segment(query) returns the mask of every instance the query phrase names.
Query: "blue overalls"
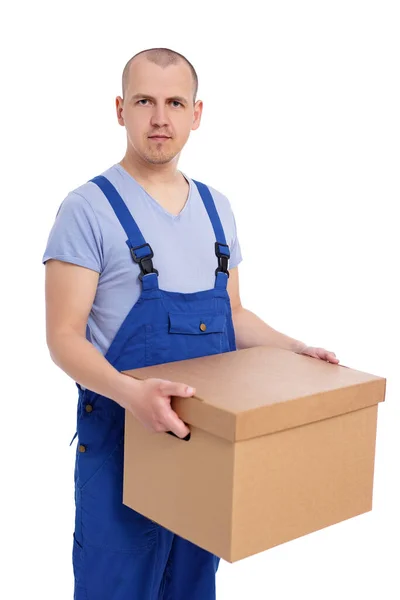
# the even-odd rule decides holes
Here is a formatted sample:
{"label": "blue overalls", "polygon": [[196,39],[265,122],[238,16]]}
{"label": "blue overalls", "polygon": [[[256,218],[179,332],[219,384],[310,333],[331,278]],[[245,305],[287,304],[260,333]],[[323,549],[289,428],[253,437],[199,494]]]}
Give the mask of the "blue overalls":
{"label": "blue overalls", "polygon": [[[73,559],[75,582],[74,600],[215,600],[215,575],[218,568],[219,558],[176,535],[124,505],[122,499],[124,444],[124,409],[114,401],[78,386],[77,434],[78,438],[75,471],[75,500],[76,508]],[[236,350],[230,302],[227,290],[229,252],[222,225],[209,189],[204,184],[196,183],[215,232],[216,273],[214,288],[193,293],[166,292],[158,288],[158,273],[152,266],[153,253],[120,195],[107,178],[99,176],[91,180],[106,196],[127,235],[127,250],[139,267],[142,292],[117,333],[105,357],[119,371]]]}

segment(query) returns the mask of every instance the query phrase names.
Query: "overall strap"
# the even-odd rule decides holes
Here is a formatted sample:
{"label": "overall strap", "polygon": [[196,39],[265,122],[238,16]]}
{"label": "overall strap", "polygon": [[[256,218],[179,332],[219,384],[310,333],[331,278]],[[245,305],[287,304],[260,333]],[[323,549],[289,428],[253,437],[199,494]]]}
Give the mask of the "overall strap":
{"label": "overall strap", "polygon": [[[158,275],[158,271],[153,266],[152,259],[154,255],[151,246],[145,240],[137,224],[122,198],[116,189],[106,177],[101,175],[89,180],[96,184],[102,191],[108,200],[116,215],[128,238],[126,242],[130,250],[134,262],[138,264],[141,271],[138,278],[143,282],[143,277],[147,275],[154,274]],[[152,284],[151,287],[158,287],[157,277],[149,277],[149,282],[146,282],[146,289],[151,279]]]}
{"label": "overall strap", "polygon": [[215,205],[213,198],[209,189],[206,185],[200,182],[193,180],[197,187],[206,209],[213,227],[216,239],[215,246],[215,253],[218,259],[218,266],[215,272],[216,276],[216,280],[215,287],[220,288],[226,288],[228,276],[229,278],[228,264],[230,256],[229,246],[226,244],[226,240],[222,224]]}

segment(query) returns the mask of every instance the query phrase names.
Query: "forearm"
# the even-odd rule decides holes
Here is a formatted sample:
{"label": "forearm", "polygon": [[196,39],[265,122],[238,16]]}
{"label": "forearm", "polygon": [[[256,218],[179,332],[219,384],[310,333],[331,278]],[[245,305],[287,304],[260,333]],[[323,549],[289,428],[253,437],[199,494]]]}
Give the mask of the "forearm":
{"label": "forearm", "polygon": [[237,348],[242,349],[258,346],[273,346],[293,351],[298,352],[305,348],[306,344],[277,331],[268,325],[254,313],[242,307],[233,310],[232,314]]}
{"label": "forearm", "polygon": [[52,360],[75,381],[87,389],[100,394],[115,401],[123,406],[126,404],[125,400],[134,390],[136,381],[132,378],[117,371],[93,345],[85,338],[73,331],[55,334],[48,344]]}

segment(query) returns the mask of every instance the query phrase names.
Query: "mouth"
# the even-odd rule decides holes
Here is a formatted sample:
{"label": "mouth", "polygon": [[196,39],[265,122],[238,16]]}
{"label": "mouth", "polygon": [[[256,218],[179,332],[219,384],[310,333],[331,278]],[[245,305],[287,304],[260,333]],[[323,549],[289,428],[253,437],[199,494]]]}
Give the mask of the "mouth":
{"label": "mouth", "polygon": [[157,141],[165,141],[170,139],[170,137],[166,136],[159,136],[155,135],[157,136],[149,136],[149,139]]}

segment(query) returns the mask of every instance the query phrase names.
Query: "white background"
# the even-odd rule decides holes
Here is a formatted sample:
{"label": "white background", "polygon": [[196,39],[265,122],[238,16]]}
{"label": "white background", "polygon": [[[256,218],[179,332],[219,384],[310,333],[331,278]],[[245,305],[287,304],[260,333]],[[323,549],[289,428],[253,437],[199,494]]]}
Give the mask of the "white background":
{"label": "white background", "polygon": [[44,310],[44,268],[40,261],[57,208],[68,192],[123,158],[126,131],[117,124],[113,100],[121,93],[121,72],[128,59],[141,49],[164,46],[185,54],[197,69],[205,112],[200,129],[193,133],[181,157],[180,168],[192,177],[212,185],[228,196],[235,212],[244,259],[240,269],[242,303],[274,327],[305,342],[334,350],[343,364],[387,378],[387,396],[379,411],[373,512],[231,565],[222,562],[218,576],[218,600],[306,598],[312,600],[379,598],[390,600],[400,599],[399,562],[399,363],[398,218],[399,186],[399,2],[340,0],[333,1],[219,2],[70,2],[20,2],[2,10],[1,122],[2,168],[1,268],[2,272],[2,454],[1,543],[3,551],[0,597],[6,599],[71,600],[72,594],[73,463],[75,448],[68,445],[75,430],[76,392],[74,383],[50,361],[45,341]]}

